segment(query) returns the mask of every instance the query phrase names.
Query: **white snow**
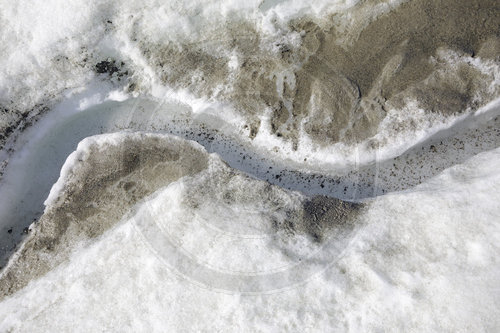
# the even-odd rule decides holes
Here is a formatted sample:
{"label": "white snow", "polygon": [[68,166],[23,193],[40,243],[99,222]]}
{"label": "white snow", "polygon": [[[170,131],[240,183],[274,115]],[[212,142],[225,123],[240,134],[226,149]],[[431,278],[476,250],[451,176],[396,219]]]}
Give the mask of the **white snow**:
{"label": "white snow", "polygon": [[[298,16],[309,15],[325,17],[332,13],[342,13],[357,4],[359,0],[313,1],[284,0],[218,1],[212,0],[167,2],[156,0],[97,1],[87,2],[52,0],[37,4],[27,1],[4,2],[0,4],[0,35],[2,56],[0,60],[0,102],[13,109],[29,108],[41,102],[64,101],[66,92],[84,87],[95,92],[79,99],[76,110],[84,110],[108,100],[123,101],[130,97],[121,85],[127,85],[122,81],[113,89],[96,90],[92,68],[97,62],[112,58],[124,63],[144,90],[131,94],[158,100],[161,104],[176,101],[190,107],[194,114],[210,114],[226,124],[225,131],[233,133],[243,131],[244,119],[229,105],[195,95],[185,90],[176,90],[162,84],[140,50],[138,41],[132,38],[139,32],[148,36],[151,42],[205,43],[204,36],[225,27],[229,21],[244,20],[252,23],[263,36],[263,43],[283,38],[292,44],[299,43],[299,37],[284,28],[284,23]],[[305,132],[301,133],[297,151],[292,148],[292,144],[270,135],[266,115],[262,118],[260,132],[252,143],[255,148],[274,158],[293,162],[303,167],[327,170],[351,168],[358,163],[367,164],[372,163],[375,149],[378,160],[391,158],[440,130],[460,120],[422,113],[410,102],[404,110],[389,110],[389,115],[380,126],[379,133],[373,138],[354,146],[340,143],[323,148],[312,142]],[[497,64],[479,59],[444,53],[441,57],[451,64],[467,63],[494,77],[491,87],[492,91],[500,85],[500,70]],[[373,9],[382,12],[402,1],[394,0],[379,4]],[[228,53],[230,68],[234,70],[239,65],[236,54]],[[379,141],[376,148],[370,146],[373,140]],[[281,147],[276,154],[274,147]],[[350,19],[345,16],[347,26]]]}
{"label": "white snow", "polygon": [[[215,331],[259,331],[282,330],[321,331],[496,331],[500,326],[498,277],[500,273],[500,227],[499,223],[500,177],[497,169],[500,162],[500,148],[479,155],[460,165],[450,168],[434,179],[411,190],[384,196],[373,200],[360,218],[353,238],[340,257],[332,259],[330,265],[320,265],[300,284],[277,290],[271,288],[280,282],[272,280],[273,267],[291,258],[278,255],[275,243],[255,242],[261,240],[229,231],[233,241],[225,241],[229,234],[203,225],[223,226],[227,209],[243,209],[251,216],[262,212],[258,201],[242,207],[238,203],[220,209],[211,205],[211,198],[206,198],[205,207],[194,211],[182,201],[183,192],[191,180],[181,180],[160,191],[139,207],[135,215],[108,232],[88,247],[76,249],[69,261],[14,295],[0,303],[1,331],[38,332],[50,330],[75,331]],[[269,282],[270,291],[247,294],[234,289],[237,280],[250,277],[256,269],[260,270],[256,280]],[[160,225],[165,243],[172,239],[177,246],[169,248],[174,252],[159,253],[143,227],[147,225]],[[232,274],[232,282],[225,285],[203,274],[208,269],[215,269],[223,275]],[[235,222],[248,225],[253,222],[258,233],[265,232],[266,219],[254,218]],[[192,258],[199,269],[181,273]],[[164,260],[173,256],[178,260]],[[244,188],[253,185],[241,183]]]}

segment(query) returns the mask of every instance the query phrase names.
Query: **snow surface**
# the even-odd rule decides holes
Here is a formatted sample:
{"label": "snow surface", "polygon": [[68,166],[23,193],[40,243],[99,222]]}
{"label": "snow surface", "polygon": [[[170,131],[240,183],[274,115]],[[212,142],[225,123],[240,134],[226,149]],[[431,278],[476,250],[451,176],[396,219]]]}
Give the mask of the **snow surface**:
{"label": "snow surface", "polygon": [[[320,18],[336,13],[341,15],[358,3],[358,0],[314,1],[283,0],[223,1],[210,0],[165,2],[157,0],[137,1],[131,0],[116,2],[111,1],[71,2],[51,0],[36,5],[29,1],[3,2],[0,6],[0,35],[3,56],[0,60],[0,101],[13,108],[22,110],[40,103],[65,102],[69,94],[88,94],[79,99],[77,107],[67,107],[66,112],[89,109],[105,100],[123,101],[131,97],[146,97],[168,104],[174,101],[188,106],[194,115],[211,115],[224,122],[227,131],[245,136],[245,121],[228,105],[180,90],[176,90],[163,84],[140,50],[138,42],[133,37],[137,30],[147,34],[153,42],[205,43],[204,36],[238,19],[249,22],[271,43],[277,38],[294,39],[284,27],[286,22],[296,17],[309,15]],[[260,130],[251,145],[274,158],[299,163],[304,167],[336,170],[372,163],[375,149],[379,160],[390,159],[442,129],[453,125],[458,119],[421,111],[411,102],[402,110],[389,110],[389,115],[380,126],[377,136],[355,146],[339,143],[322,148],[311,141],[304,131],[300,132],[298,150],[293,150],[293,144],[271,134],[269,119],[263,116]],[[122,88],[112,91],[102,83],[97,84],[92,69],[95,63],[107,59],[123,60],[133,74],[133,79],[141,84],[145,91],[128,93],[125,88],[127,82],[114,81]],[[453,66],[467,63],[495,77],[491,88],[500,86],[500,67],[491,61],[452,54],[442,56]],[[372,11],[384,13],[402,0],[390,0],[378,4]],[[229,66],[238,67],[237,56],[231,53]],[[347,14],[342,21],[348,26],[351,19]],[[373,139],[381,142],[374,148],[370,147]]]}
{"label": "snow surface", "polygon": [[[202,208],[194,211],[184,203],[183,194],[193,180],[182,179],[153,195],[137,209],[136,213],[90,245],[75,250],[70,260],[0,304],[1,331],[40,332],[49,330],[76,331],[267,331],[272,330],[339,331],[496,331],[499,327],[500,292],[498,288],[500,241],[499,208],[500,192],[500,148],[478,155],[461,165],[454,166],[431,180],[411,190],[387,195],[373,199],[358,221],[354,236],[341,255],[332,259],[329,265],[321,265],[299,284],[277,289],[280,283],[269,278],[277,269],[292,259],[280,254],[275,245],[265,239],[267,221],[259,218],[262,207],[259,201],[222,207],[207,197]],[[238,280],[249,276],[269,283],[269,289],[248,294],[236,288]],[[250,228],[244,233],[220,229],[206,226],[225,226],[229,207],[235,216],[245,214],[253,219],[235,220]],[[148,224],[159,227],[165,240],[170,240],[177,246],[161,248],[167,252],[159,253],[145,228]],[[202,275],[208,266],[231,277],[226,285]],[[184,260],[179,251],[199,264],[198,269],[183,273]],[[248,230],[261,237],[249,237]],[[308,244],[296,243],[301,249]],[[244,189],[252,184],[239,184]],[[164,260],[173,257],[178,260]]]}

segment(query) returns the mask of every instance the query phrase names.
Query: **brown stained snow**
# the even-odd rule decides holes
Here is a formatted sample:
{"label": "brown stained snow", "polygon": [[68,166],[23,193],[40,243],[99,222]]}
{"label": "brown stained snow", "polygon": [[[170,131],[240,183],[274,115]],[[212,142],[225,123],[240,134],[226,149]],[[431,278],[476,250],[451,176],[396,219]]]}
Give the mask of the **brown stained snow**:
{"label": "brown stained snow", "polygon": [[[316,21],[309,18],[302,18],[291,21],[287,28],[290,34],[300,34],[300,47],[276,39],[274,51],[267,48],[269,41],[248,24],[229,23],[199,43],[184,44],[149,45],[146,36],[141,41],[141,48],[163,82],[171,87],[190,90],[194,94],[232,103],[253,130],[250,136],[255,136],[261,116],[266,108],[271,110],[270,128],[275,135],[297,142],[299,129],[302,124],[308,135],[321,146],[339,142],[358,142],[374,135],[388,108],[400,108],[409,100],[415,100],[427,111],[449,115],[465,111],[468,107],[475,109],[496,96],[488,92],[488,87],[493,78],[470,65],[462,64],[457,68],[439,58],[439,52],[451,51],[463,56],[478,56],[498,62],[500,6],[495,0],[454,1],[412,0],[361,26],[356,26],[358,12],[363,13],[358,5],[351,10],[353,25],[349,34],[337,27],[338,17],[334,16],[327,20]],[[239,66],[233,72],[228,67],[230,54],[237,54]],[[278,76],[286,76],[283,83],[278,81]],[[474,100],[480,94],[485,101]],[[360,14],[359,21],[368,20]]]}

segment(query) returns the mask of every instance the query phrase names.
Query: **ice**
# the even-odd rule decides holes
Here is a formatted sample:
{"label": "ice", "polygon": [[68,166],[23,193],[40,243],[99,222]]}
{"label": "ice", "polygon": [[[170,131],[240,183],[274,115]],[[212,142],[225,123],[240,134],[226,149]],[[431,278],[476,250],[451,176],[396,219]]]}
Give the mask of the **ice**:
{"label": "ice", "polygon": [[[173,266],[161,259],[165,254],[154,252],[139,222],[141,211],[170,230],[171,237],[185,237],[188,230],[194,237],[198,233],[190,229],[173,227],[194,212],[182,203],[182,189],[173,184],[141,205],[136,216],[123,222],[89,246],[75,249],[70,261],[54,270],[0,304],[1,330],[30,331],[62,330],[83,331],[106,329],[135,331],[192,330],[250,331],[289,330],[321,331],[329,329],[359,331],[389,330],[452,331],[466,328],[473,330],[498,330],[498,262],[500,229],[498,225],[500,182],[497,167],[500,160],[500,149],[478,155],[461,165],[450,168],[438,176],[412,190],[384,196],[370,202],[369,207],[359,219],[355,237],[341,257],[325,270],[320,270],[300,285],[282,290],[246,295],[234,290],[217,291],[209,284],[200,283],[195,272],[187,276],[178,272],[182,261]],[[238,245],[211,241],[211,237],[198,237],[198,246],[184,248],[193,258],[204,258],[222,269],[239,267],[241,271],[251,269],[246,261],[234,261],[230,251],[218,251],[216,247],[252,244],[252,240],[240,236]],[[259,248],[255,264],[262,269],[260,274],[269,273],[275,247],[270,243]],[[205,213],[198,217],[211,224],[224,218],[224,211],[202,209]],[[255,201],[245,208],[249,213],[260,212],[259,201]],[[210,266],[201,260],[198,273]],[[237,202],[227,208],[242,209]],[[168,202],[177,203],[175,209]]]}
{"label": "ice", "polygon": [[[136,99],[124,96],[109,86],[96,83],[85,90],[73,93],[50,114],[19,137],[16,155],[10,160],[0,187],[0,196],[5,199],[0,202],[0,225],[5,228],[17,226],[16,238],[8,238],[10,248],[18,242],[20,231],[40,216],[51,187],[57,180],[64,162],[69,154],[76,149],[79,141],[89,136],[102,133],[115,132],[125,129],[175,134],[200,143],[209,151],[218,153],[229,165],[262,179],[289,189],[302,191],[308,195],[320,194],[355,200],[411,187],[455,163],[463,161],[479,152],[497,147],[499,137],[495,129],[499,108],[494,102],[477,113],[454,122],[453,126],[444,128],[436,133],[436,129],[424,131],[420,139],[425,141],[396,159],[388,159],[385,163],[382,152],[369,153],[359,148],[351,152],[354,162],[341,166],[327,162],[335,154],[319,150],[307,152],[307,159],[322,163],[294,162],[286,148],[275,136],[266,136],[262,130],[253,141],[242,139],[238,131],[234,132],[232,124],[224,123],[215,114],[211,116],[204,112],[194,117],[192,108],[185,104],[180,104],[178,99],[160,103],[147,99]],[[84,100],[97,94],[101,96],[119,96],[82,111],[78,108]],[[273,156],[267,149],[259,149],[260,143],[269,147],[281,147]],[[373,166],[362,166],[371,160],[379,161]],[[431,154],[427,153],[430,149],[436,150]],[[126,101],[115,101],[125,97]],[[479,128],[481,135],[476,135]]]}
{"label": "ice", "polygon": [[[110,2],[97,1],[90,4],[52,0],[36,6],[26,1],[1,4],[0,11],[5,18],[2,22],[3,56],[0,62],[0,93],[2,105],[9,109],[23,111],[41,103],[53,107],[69,90],[84,87],[92,89],[95,64],[110,59],[123,62],[133,75],[125,81],[114,81],[116,93],[108,96],[108,91],[100,91],[79,100],[79,111],[101,103],[104,99],[122,101],[129,96],[145,96],[168,102],[174,100],[187,105],[197,114],[205,113],[222,119],[232,133],[245,127],[245,119],[228,104],[182,89],[175,89],[162,83],[150,62],[146,59],[140,43],[134,38],[139,32],[148,36],[149,42],[207,44],[207,49],[218,47],[215,41],[205,41],[204,34],[222,29],[235,20],[248,21],[263,37],[263,48],[268,40],[270,48],[276,47],[276,40],[284,41],[293,46],[301,41],[286,29],[286,22],[294,18],[310,15],[319,19],[334,13],[341,14],[356,5],[358,1],[319,1],[306,2],[293,0],[283,1],[187,1],[166,4],[155,0]],[[381,124],[377,135],[355,146],[341,143],[322,148],[311,140],[304,131],[300,132],[297,149],[290,143],[271,134],[269,117],[263,113],[260,130],[253,143],[256,148],[279,159],[284,157],[306,168],[337,169],[372,163],[375,150],[379,160],[392,158],[440,130],[451,125],[459,119],[430,114],[421,110],[410,101],[405,108],[389,110],[387,119]],[[499,68],[494,62],[442,52],[441,57],[453,67],[467,63],[495,77],[492,88],[498,86]],[[372,9],[382,13],[401,1],[384,1]],[[230,60],[228,66],[234,70],[239,65],[236,53],[226,54]],[[293,80],[293,76],[277,72],[278,81]],[[140,91],[125,91],[129,82],[142,87]],[[348,24],[352,18],[346,16],[338,24]],[[274,147],[281,147],[276,154]]]}

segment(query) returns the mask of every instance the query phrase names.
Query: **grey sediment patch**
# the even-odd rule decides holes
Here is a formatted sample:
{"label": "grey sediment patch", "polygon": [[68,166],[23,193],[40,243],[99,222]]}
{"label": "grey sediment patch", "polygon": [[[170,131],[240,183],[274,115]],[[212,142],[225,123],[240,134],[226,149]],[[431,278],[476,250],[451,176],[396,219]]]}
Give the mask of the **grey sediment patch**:
{"label": "grey sediment patch", "polygon": [[300,234],[308,236],[313,242],[320,243],[324,241],[331,235],[334,230],[353,228],[353,222],[363,205],[358,203],[349,202],[334,198],[323,196],[314,196],[303,201],[302,209],[298,212],[301,218],[292,218],[284,220],[282,223],[277,223],[276,226],[277,231],[283,231],[287,234],[293,235]]}
{"label": "grey sediment patch", "polygon": [[[413,0],[401,4],[389,12],[370,19],[368,24],[359,25],[366,18],[360,8],[366,4],[358,5],[349,10],[354,25],[348,35],[338,27],[339,15],[320,20],[308,17],[292,20],[286,28],[288,35],[300,36],[300,43],[296,44],[280,40],[270,41],[253,29],[250,23],[228,22],[225,28],[216,32],[212,39],[198,43],[158,45],[149,44],[147,36],[141,36],[141,49],[158,71],[163,82],[171,87],[187,89],[194,94],[232,103],[254,130],[265,109],[271,110],[270,127],[275,135],[297,142],[299,129],[302,125],[308,134],[318,144],[327,145],[337,142],[358,142],[374,135],[389,108],[399,109],[409,100],[416,100],[425,111],[449,115],[476,109],[495,98],[499,91],[491,93],[488,88],[493,78],[475,68],[462,63],[458,68],[439,59],[439,52],[454,52],[460,55],[478,57],[498,63],[500,6],[495,0]],[[229,58],[232,53],[238,57],[238,66],[230,71]]]}
{"label": "grey sediment patch", "polygon": [[[414,0],[402,4],[388,13],[378,17],[360,31],[356,38],[339,41],[341,37],[334,27],[328,28],[301,19],[291,24],[294,30],[305,31],[304,45],[311,55],[303,66],[303,73],[298,72],[298,81],[303,81],[298,87],[310,87],[311,78],[320,82],[319,94],[327,96],[319,107],[323,111],[314,117],[314,122],[305,128],[319,142],[358,141],[374,135],[378,125],[385,115],[385,110],[392,106],[399,106],[396,101],[415,99],[427,110],[447,114],[463,112],[473,99],[473,95],[481,91],[483,96],[487,89],[481,82],[486,80],[479,71],[464,68],[455,75],[435,75],[440,66],[431,60],[440,48],[474,56],[485,43],[491,43],[488,38],[499,35],[500,6],[497,1],[446,1]],[[294,110],[294,114],[308,114],[308,103],[312,96],[319,93],[312,90],[297,100],[298,110]],[[341,89],[320,77],[324,73],[329,73],[328,78],[345,88]],[[331,128],[325,129],[324,123],[328,116],[333,119]],[[331,101],[345,101],[344,105],[331,103]],[[348,81],[354,87],[346,89],[349,85],[341,81]],[[435,93],[429,93],[438,86],[441,88]],[[356,8],[351,12],[356,17]],[[359,89],[358,97],[355,88]]]}
{"label": "grey sediment patch", "polygon": [[[23,288],[32,280],[42,276],[69,258],[72,250],[100,236],[115,225],[140,201],[157,190],[185,176],[195,179],[192,185],[183,196],[189,201],[187,207],[196,210],[199,206],[218,198],[226,205],[250,204],[263,207],[262,214],[282,216],[274,226],[274,232],[285,231],[277,236],[283,241],[287,238],[303,235],[310,237],[315,242],[340,241],[340,235],[353,230],[353,219],[361,206],[332,198],[316,197],[309,199],[253,178],[229,167],[219,160],[220,169],[208,167],[209,156],[206,151],[192,143],[175,137],[151,134],[132,133],[117,141],[115,137],[100,143],[88,143],[74,154],[76,162],[66,173],[59,184],[63,186],[55,199],[51,199],[44,213],[20,248],[0,275],[0,297],[6,297]],[[197,177],[207,171],[209,176]]]}
{"label": "grey sediment patch", "polygon": [[183,176],[199,172],[207,166],[207,154],[201,149],[188,142],[173,138],[165,138],[160,136],[135,134],[126,137],[120,144],[107,143],[103,146],[92,144],[72,169],[57,200],[48,206],[34,229],[0,275],[0,294],[4,297],[23,287],[30,281],[45,274],[66,259],[73,247],[88,240],[99,236],[115,224],[140,200],[158,189]]}

